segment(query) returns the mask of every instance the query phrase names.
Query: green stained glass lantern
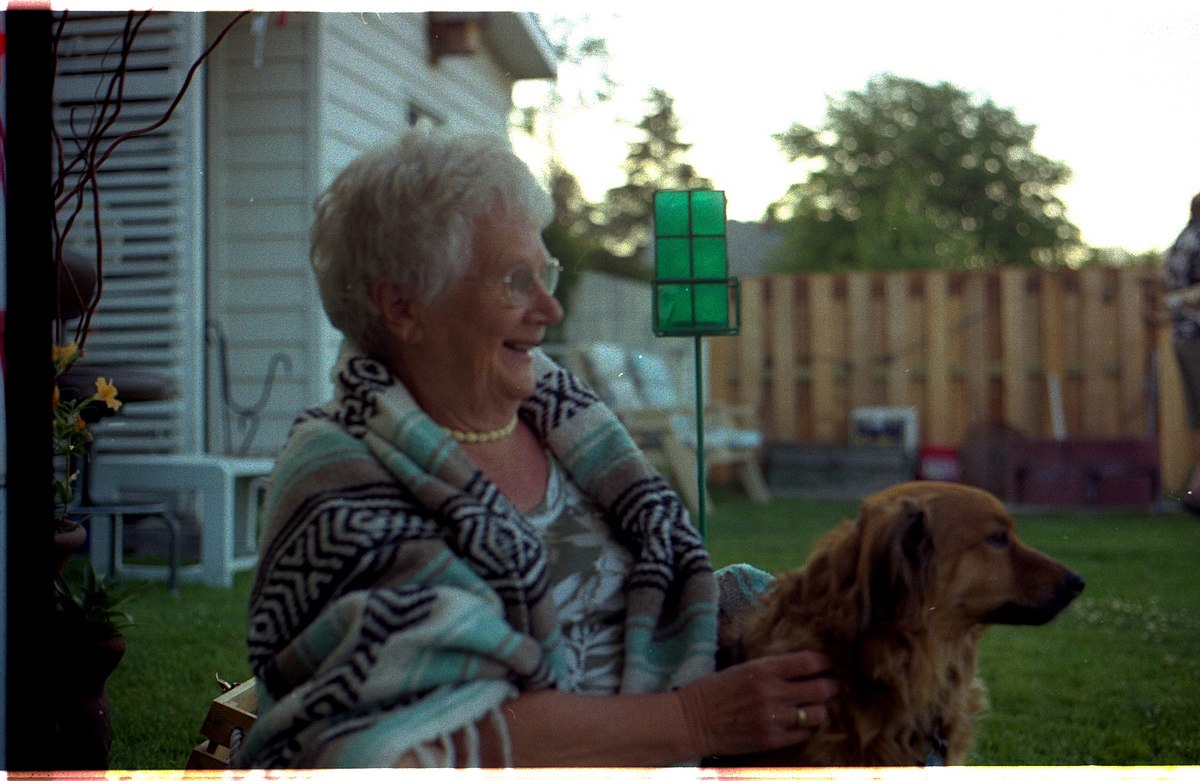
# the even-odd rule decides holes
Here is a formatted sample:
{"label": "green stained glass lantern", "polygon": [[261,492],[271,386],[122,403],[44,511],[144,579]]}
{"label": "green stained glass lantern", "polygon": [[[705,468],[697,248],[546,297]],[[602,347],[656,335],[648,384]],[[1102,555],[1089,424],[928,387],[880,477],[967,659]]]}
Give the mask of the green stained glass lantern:
{"label": "green stained glass lantern", "polygon": [[655,263],[653,329],[657,336],[735,335],[740,329],[740,298],[737,278],[729,278],[726,233],[726,200],[723,190],[665,190],[654,194],[654,231]]}
{"label": "green stained glass lantern", "polygon": [[723,190],[666,190],[655,192],[653,205],[654,225],[655,275],[653,282],[653,331],[658,336],[690,336],[694,338],[695,348],[697,482],[700,488],[697,515],[699,533],[706,538],[704,412],[702,336],[735,335],[740,331],[740,290],[737,279],[729,277],[726,229],[726,200]]}

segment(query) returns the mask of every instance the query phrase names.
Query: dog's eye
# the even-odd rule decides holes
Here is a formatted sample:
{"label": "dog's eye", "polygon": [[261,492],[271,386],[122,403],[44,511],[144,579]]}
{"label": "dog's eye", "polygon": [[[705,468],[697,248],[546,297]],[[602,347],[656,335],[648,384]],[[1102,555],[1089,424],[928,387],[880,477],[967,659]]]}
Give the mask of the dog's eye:
{"label": "dog's eye", "polygon": [[1007,530],[998,530],[988,537],[988,543],[997,548],[1004,548],[1008,547],[1010,541],[1010,537]]}

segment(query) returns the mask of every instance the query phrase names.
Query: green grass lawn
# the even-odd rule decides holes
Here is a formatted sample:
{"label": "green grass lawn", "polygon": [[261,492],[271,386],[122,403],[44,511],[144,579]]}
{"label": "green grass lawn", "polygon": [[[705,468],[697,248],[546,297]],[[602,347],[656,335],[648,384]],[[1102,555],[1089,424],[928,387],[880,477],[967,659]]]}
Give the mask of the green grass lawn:
{"label": "green grass lawn", "polygon": [[244,638],[251,573],[240,573],[231,589],[212,588],[197,584],[185,584],[173,595],[163,584],[153,583],[138,591],[126,604],[136,623],[126,631],[127,653],[108,683],[113,734],[110,767],[135,770],[184,769],[192,748],[202,741],[199,730],[213,698],[222,692],[213,676],[235,683],[250,678]]}
{"label": "green grass lawn", "polygon": [[[985,638],[981,651],[981,672],[990,690],[991,710],[980,725],[973,765],[1200,764],[1200,520],[1180,513],[1063,513],[1019,515],[1018,530],[1023,539],[1081,571],[1089,581],[1084,595],[1053,623],[1038,628],[994,627]],[[129,651],[109,682],[113,727],[112,768],[135,770],[181,769],[200,737],[198,730],[212,700],[219,692],[213,674],[234,682],[249,676],[244,647],[244,629],[250,574],[242,573],[231,590],[185,584],[176,596],[157,583],[138,591],[128,605],[137,623],[126,632]],[[745,561],[772,572],[799,566],[816,537],[856,511],[851,502],[779,499],[764,507],[750,503],[736,494],[719,492],[707,524],[710,547],[716,566]]]}

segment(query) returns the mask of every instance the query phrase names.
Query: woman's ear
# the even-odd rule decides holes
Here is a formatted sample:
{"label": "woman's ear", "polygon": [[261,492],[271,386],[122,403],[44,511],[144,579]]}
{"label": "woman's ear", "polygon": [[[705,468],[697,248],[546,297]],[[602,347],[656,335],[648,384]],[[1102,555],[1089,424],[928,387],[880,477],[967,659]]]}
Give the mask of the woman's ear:
{"label": "woman's ear", "polygon": [[371,296],[386,332],[402,344],[408,344],[420,338],[423,333],[419,316],[420,307],[412,298],[403,284],[387,277],[381,277],[374,280],[371,289]]}

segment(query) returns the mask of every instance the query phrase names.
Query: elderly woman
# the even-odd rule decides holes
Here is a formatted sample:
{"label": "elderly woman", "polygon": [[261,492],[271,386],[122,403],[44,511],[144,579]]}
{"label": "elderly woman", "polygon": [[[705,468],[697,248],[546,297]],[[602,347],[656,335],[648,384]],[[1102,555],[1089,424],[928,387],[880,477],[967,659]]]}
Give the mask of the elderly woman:
{"label": "elderly woman", "polygon": [[266,507],[269,521],[250,607],[248,642],[260,713],[234,761],[245,766],[666,766],[794,744],[822,720],[834,684],[821,676],[829,661],[813,653],[796,654],[714,670],[719,581],[681,503],[595,394],[539,351],[546,330],[564,315],[553,295],[560,269],[539,238],[553,209],[547,196],[502,138],[414,133],[349,165],[317,201],[311,256],[328,318],[346,337],[334,374],[335,400],[300,416],[278,461]]}

